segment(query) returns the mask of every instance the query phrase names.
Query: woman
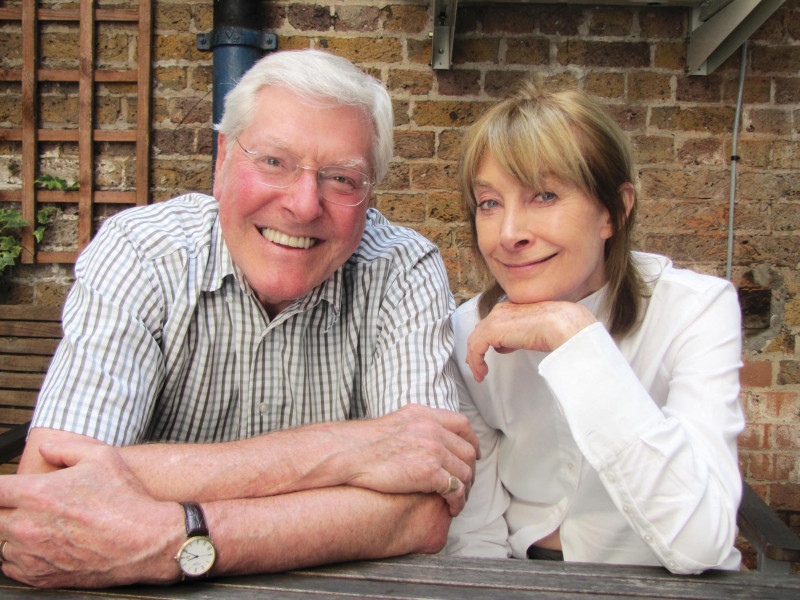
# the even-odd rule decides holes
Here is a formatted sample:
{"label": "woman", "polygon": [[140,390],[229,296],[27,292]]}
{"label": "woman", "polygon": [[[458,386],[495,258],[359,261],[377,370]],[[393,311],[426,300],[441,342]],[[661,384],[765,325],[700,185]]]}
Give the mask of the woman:
{"label": "woman", "polygon": [[739,404],[740,316],[736,292],[727,281],[675,268],[667,257],[630,251],[636,197],[630,149],[618,125],[596,104],[581,92],[542,93],[528,82],[482,117],[467,134],[462,152],[461,185],[476,250],[492,276],[485,292],[460,307],[453,317],[461,407],[481,440],[481,456],[467,509],[451,524],[447,552],[472,556],[564,559],[570,561],[663,565],[675,573],[695,573],[710,568],[738,569],[741,555],[733,546],[741,487],[735,440],[745,425]]}

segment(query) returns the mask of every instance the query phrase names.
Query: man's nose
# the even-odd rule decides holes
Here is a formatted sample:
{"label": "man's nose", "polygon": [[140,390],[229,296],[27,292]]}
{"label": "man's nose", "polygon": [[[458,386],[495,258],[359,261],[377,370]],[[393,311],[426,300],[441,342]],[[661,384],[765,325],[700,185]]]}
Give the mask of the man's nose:
{"label": "man's nose", "polygon": [[290,188],[290,203],[289,208],[298,220],[304,222],[311,221],[320,216],[323,210],[322,205],[323,200],[318,180],[318,171],[312,168],[304,167],[298,167],[299,171],[297,179]]}

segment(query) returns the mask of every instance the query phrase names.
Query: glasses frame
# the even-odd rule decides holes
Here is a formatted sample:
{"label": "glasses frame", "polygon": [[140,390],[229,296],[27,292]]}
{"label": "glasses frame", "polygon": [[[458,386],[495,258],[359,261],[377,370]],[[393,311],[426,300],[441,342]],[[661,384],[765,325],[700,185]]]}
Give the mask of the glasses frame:
{"label": "glasses frame", "polygon": [[[302,170],[314,172],[317,174],[316,181],[321,191],[322,187],[320,181],[320,174],[327,169],[332,168],[345,168],[357,173],[363,177],[364,191],[363,195],[356,203],[344,203],[329,199],[323,194],[320,195],[325,201],[338,206],[344,206],[353,207],[361,205],[370,195],[370,191],[374,183],[373,179],[366,174],[356,169],[349,167],[342,167],[335,165],[329,165],[317,168],[301,165],[298,161],[295,165],[293,178],[291,182],[285,185],[280,185],[263,181],[261,183],[266,186],[276,189],[288,189],[298,181]],[[259,159],[260,154],[243,146],[237,136],[235,139],[240,148],[252,162],[256,163]],[[291,155],[291,152],[286,152]]]}

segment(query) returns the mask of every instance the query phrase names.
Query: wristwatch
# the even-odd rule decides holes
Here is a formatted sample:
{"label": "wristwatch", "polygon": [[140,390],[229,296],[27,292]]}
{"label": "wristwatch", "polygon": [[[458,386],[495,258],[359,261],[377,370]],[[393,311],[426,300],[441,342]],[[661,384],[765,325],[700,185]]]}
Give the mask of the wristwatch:
{"label": "wristwatch", "polygon": [[174,558],[178,563],[182,572],[182,579],[190,579],[206,576],[214,564],[216,556],[216,549],[210,538],[203,510],[196,502],[180,502],[185,512],[185,519],[187,536],[185,541]]}

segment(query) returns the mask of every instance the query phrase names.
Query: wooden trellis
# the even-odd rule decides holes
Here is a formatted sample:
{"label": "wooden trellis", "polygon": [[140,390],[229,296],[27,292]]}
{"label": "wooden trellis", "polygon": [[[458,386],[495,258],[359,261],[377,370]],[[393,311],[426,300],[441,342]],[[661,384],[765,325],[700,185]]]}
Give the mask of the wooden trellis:
{"label": "wooden trellis", "polygon": [[[0,8],[0,20],[21,22],[22,69],[0,69],[0,81],[21,82],[22,121],[20,129],[0,129],[0,140],[21,141],[21,190],[0,190],[0,201],[20,202],[23,218],[34,224],[38,203],[78,203],[78,247],[76,252],[36,252],[31,226],[23,233],[21,261],[27,263],[72,263],[91,238],[95,204],[143,205],[148,203],[149,171],[151,56],[151,29],[152,13],[150,0],[139,0],[137,9],[96,9],[94,0],[81,0],[78,9],[47,9],[38,7],[36,0],[23,0],[21,8]],[[78,142],[78,192],[35,190],[38,142]],[[95,191],[93,146],[94,142],[129,142],[135,144],[135,191]],[[121,22],[138,23],[137,69],[95,70],[97,22]],[[95,84],[104,83],[136,83],[136,129],[110,130],[95,128]],[[39,82],[78,82],[78,129],[60,129],[48,128],[37,122],[39,99],[36,88]],[[79,26],[79,54],[74,68],[60,69],[40,68],[38,50],[39,25],[43,22],[77,22]]]}

